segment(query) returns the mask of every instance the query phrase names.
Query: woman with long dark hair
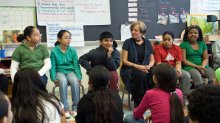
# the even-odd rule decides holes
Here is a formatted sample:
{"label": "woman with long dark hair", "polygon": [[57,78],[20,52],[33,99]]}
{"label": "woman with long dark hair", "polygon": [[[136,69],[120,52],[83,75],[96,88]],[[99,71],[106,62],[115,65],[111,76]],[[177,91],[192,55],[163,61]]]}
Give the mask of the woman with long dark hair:
{"label": "woman with long dark hair", "polygon": [[65,118],[63,106],[56,97],[48,93],[44,85],[41,81],[40,76],[35,70],[31,69],[21,69],[15,74],[14,83],[12,91],[12,110],[14,114],[14,122],[17,123],[42,123],[59,122],[63,123],[65,122]]}
{"label": "woman with long dark hair", "polygon": [[78,105],[76,120],[77,123],[122,123],[123,121],[123,111],[122,102],[120,96],[115,92],[109,89],[108,90],[108,86],[110,78],[110,74],[108,70],[103,66],[95,66],[89,73],[89,85],[91,89],[87,94],[85,94],[79,102]]}

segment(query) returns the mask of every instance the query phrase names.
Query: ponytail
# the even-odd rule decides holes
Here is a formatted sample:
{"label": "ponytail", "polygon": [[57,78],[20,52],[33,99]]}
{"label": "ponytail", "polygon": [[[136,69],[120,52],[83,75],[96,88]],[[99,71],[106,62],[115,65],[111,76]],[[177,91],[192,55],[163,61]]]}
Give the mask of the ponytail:
{"label": "ponytail", "polygon": [[17,41],[20,42],[24,40],[25,38],[26,37],[22,34],[21,34],[17,36]]}
{"label": "ponytail", "polygon": [[113,115],[116,110],[117,110],[116,105],[113,99],[112,95],[111,90],[110,90],[106,88],[100,88],[94,92],[93,102],[95,107],[95,123],[114,123],[114,117]]}
{"label": "ponytail", "polygon": [[170,115],[171,123],[183,123],[184,121],[183,106],[179,98],[176,93],[177,92],[171,92],[170,103]]}
{"label": "ponytail", "polygon": [[59,40],[58,42],[57,40],[54,45],[56,46],[60,44]]}

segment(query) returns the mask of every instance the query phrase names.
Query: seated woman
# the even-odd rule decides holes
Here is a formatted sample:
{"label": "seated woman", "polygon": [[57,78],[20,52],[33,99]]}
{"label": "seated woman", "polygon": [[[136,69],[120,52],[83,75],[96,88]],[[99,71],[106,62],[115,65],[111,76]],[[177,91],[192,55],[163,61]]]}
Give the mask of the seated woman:
{"label": "seated woman", "polygon": [[20,69],[15,75],[14,79],[14,83],[12,91],[12,109],[14,116],[14,122],[17,123],[39,123],[58,122],[65,123],[65,113],[63,107],[63,106],[56,97],[48,93],[45,87],[44,83],[41,82],[41,78],[37,71],[36,71],[32,69]]}
{"label": "seated woman", "polygon": [[152,46],[149,40],[143,37],[146,32],[146,27],[143,21],[136,21],[131,25],[130,29],[132,37],[124,42],[122,49],[122,62],[123,64],[121,69],[120,74],[125,85],[127,90],[131,93],[134,99],[134,103],[135,107],[138,106],[145,93],[145,91],[151,88],[152,87],[152,83],[150,81],[150,71],[151,69],[154,65],[154,59]]}
{"label": "seated woman", "polygon": [[8,97],[5,95],[4,94],[4,93],[0,91],[0,123],[12,123],[13,115],[11,109],[11,104]]}
{"label": "seated woman", "polygon": [[89,85],[91,89],[91,91],[90,91],[81,98],[78,104],[77,110],[76,123],[123,123],[123,111],[122,102],[120,97],[117,92],[112,90],[107,87],[110,83],[110,75],[108,69],[103,66],[101,66],[97,65],[90,70],[89,75]]}
{"label": "seated woman", "polygon": [[202,77],[203,76],[204,76],[208,79],[208,83],[212,83],[215,76],[213,69],[211,69],[208,65],[208,56],[207,47],[203,39],[202,31],[200,27],[195,25],[194,25],[187,27],[186,31],[184,35],[183,41],[180,45],[181,49],[182,49],[183,65],[183,69],[189,72],[193,80],[194,86],[195,87],[197,87],[203,84]]}

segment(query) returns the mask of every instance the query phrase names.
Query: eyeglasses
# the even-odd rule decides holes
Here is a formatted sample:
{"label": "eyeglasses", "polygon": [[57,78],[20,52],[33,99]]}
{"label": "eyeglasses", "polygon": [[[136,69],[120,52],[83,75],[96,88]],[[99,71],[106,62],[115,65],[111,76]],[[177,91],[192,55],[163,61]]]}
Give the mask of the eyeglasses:
{"label": "eyeglasses", "polygon": [[73,38],[69,37],[64,37],[61,39],[69,40],[67,39],[71,40]]}
{"label": "eyeglasses", "polygon": [[37,36],[40,37],[44,34],[39,34],[35,33],[37,34],[33,34],[33,36]]}

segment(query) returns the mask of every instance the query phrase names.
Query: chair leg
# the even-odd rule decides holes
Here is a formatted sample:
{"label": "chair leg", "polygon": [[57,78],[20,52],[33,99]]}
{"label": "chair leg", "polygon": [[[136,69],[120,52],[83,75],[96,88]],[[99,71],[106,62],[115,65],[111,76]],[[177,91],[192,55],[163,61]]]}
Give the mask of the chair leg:
{"label": "chair leg", "polygon": [[131,106],[130,97],[130,93],[128,91],[128,106],[131,111]]}
{"label": "chair leg", "polygon": [[82,93],[84,96],[85,92],[84,87],[80,82],[80,86],[82,89]]}
{"label": "chair leg", "polygon": [[52,90],[53,95],[55,95],[55,91],[56,87],[59,87],[55,85]]}
{"label": "chair leg", "polygon": [[123,87],[122,97],[122,101],[123,103],[124,95],[125,91]]}

